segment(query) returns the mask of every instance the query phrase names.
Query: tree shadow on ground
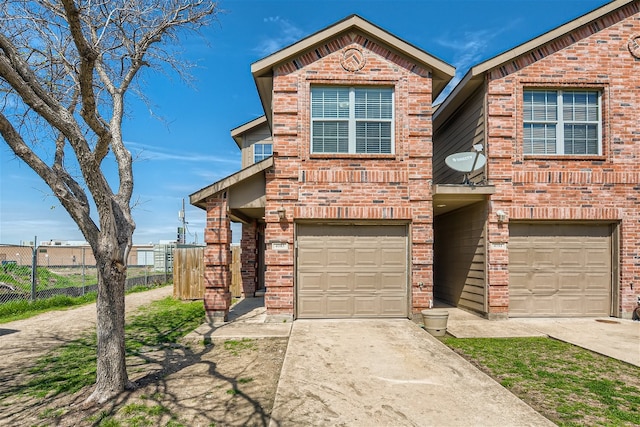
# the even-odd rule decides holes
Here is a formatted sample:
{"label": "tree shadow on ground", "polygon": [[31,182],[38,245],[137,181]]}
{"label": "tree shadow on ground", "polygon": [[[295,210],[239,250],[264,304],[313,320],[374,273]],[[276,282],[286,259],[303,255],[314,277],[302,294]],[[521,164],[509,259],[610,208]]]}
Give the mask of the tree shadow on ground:
{"label": "tree shadow on ground", "polygon": [[[115,399],[99,407],[83,408],[82,403],[92,390],[95,373],[86,374],[84,385],[75,390],[63,389],[59,392],[54,383],[37,393],[33,385],[51,378],[41,376],[44,372],[63,368],[56,365],[57,357],[50,357],[44,365],[41,358],[34,364],[41,372],[23,373],[7,384],[0,393],[0,403],[3,407],[0,424],[29,425],[43,423],[49,425],[98,425],[106,419],[123,420],[142,417],[154,425],[254,425],[266,426],[269,422],[279,375],[287,342],[286,338],[270,338],[247,340],[231,340],[212,337],[214,328],[204,331],[202,343],[189,343],[174,339],[185,326],[181,321],[162,326],[149,321],[144,332],[128,338],[127,348],[133,348],[126,362],[130,377],[136,384],[135,389],[125,391]],[[58,337],[60,349],[70,345],[83,345],[94,355],[95,351],[91,340],[67,340],[63,337]],[[55,381],[64,381],[63,375]],[[242,307],[236,307],[239,313]]]}

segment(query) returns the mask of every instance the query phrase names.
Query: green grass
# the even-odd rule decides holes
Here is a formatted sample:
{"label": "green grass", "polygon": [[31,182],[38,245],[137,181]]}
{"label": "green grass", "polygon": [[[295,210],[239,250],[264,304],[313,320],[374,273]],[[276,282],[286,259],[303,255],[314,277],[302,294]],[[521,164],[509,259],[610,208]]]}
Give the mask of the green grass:
{"label": "green grass", "polygon": [[570,344],[548,338],[524,338],[490,339],[485,338],[457,339],[449,336],[441,338],[444,343],[475,364],[543,415],[560,426],[606,425],[617,426],[629,426],[640,425],[640,368],[600,355]]}
{"label": "green grass", "polygon": [[[142,308],[129,322],[125,328],[125,342],[126,350],[129,355],[138,355],[148,351],[153,351],[175,342],[180,338],[193,330],[204,321],[204,309],[201,301],[183,302],[167,297]],[[24,393],[37,397],[54,396],[61,393],[74,393],[95,382],[96,366],[96,341],[95,334],[88,334],[84,337],[73,341],[62,346],[50,354],[36,361],[35,365],[30,371],[32,376],[23,389]],[[0,399],[5,397],[0,391]]]}

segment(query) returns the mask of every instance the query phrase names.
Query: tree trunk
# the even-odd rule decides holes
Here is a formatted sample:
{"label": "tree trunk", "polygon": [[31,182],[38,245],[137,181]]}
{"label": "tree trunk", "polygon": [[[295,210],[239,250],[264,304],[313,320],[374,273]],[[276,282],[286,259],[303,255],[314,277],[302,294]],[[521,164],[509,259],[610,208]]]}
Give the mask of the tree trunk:
{"label": "tree trunk", "polygon": [[96,386],[90,397],[84,403],[88,405],[96,404],[100,405],[117,395],[130,385],[126,369],[124,324],[125,312],[125,298],[126,264],[121,261],[117,255],[110,254],[108,250],[101,250],[96,254],[98,281],[97,310],[97,363]]}

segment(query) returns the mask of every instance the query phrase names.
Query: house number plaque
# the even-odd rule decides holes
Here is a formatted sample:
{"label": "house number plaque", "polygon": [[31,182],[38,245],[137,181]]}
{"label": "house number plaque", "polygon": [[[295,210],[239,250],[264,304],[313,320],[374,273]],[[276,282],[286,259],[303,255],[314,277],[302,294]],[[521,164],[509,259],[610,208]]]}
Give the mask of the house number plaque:
{"label": "house number plaque", "polygon": [[287,242],[272,242],[271,245],[272,250],[279,251],[288,251],[289,249],[289,243]]}

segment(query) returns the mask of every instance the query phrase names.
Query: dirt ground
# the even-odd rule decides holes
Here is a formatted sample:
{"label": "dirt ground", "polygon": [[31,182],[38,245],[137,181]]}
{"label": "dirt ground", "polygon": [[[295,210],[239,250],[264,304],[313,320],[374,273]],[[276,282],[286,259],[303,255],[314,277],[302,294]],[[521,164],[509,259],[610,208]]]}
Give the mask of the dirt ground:
{"label": "dirt ground", "polygon": [[[98,425],[107,418],[121,422],[107,425],[166,426],[267,426],[272,409],[277,385],[287,345],[287,338],[265,338],[249,340],[214,339],[207,343],[185,342],[154,352],[144,354],[144,358],[128,359],[129,378],[138,384],[138,388],[124,393],[115,401],[99,407],[84,410],[81,404],[92,391],[90,386],[75,395],[37,398],[16,394],[0,399],[0,425],[15,426],[85,426]],[[0,385],[17,390],[28,378],[27,369],[34,365],[35,360],[53,348],[80,336],[95,327],[95,304],[76,309],[47,313],[25,320],[0,324]],[[127,313],[133,312],[140,305],[171,295],[171,286],[127,296]]]}

